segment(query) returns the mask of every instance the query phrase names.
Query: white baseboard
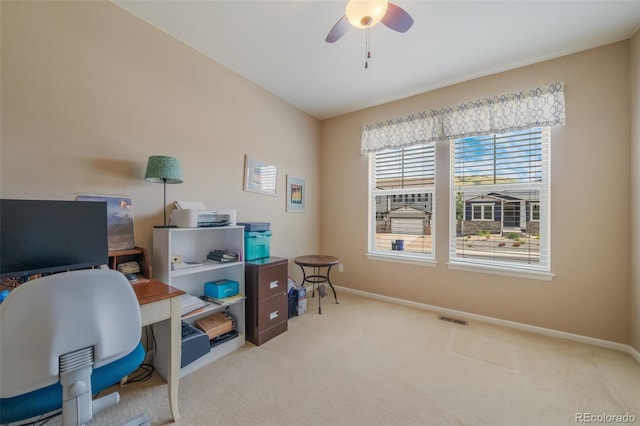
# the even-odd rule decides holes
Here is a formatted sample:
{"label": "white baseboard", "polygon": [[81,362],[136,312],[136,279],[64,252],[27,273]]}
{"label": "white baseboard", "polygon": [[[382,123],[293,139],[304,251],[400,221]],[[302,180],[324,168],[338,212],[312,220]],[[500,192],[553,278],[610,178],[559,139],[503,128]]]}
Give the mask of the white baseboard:
{"label": "white baseboard", "polygon": [[335,289],[365,297],[389,302],[429,311],[453,317],[470,320],[474,320],[515,329],[553,337],[560,338],[628,353],[639,365],[640,363],[640,352],[631,346],[619,343],[561,331],[505,320],[465,312],[407,300],[363,291],[341,286],[334,285]]}

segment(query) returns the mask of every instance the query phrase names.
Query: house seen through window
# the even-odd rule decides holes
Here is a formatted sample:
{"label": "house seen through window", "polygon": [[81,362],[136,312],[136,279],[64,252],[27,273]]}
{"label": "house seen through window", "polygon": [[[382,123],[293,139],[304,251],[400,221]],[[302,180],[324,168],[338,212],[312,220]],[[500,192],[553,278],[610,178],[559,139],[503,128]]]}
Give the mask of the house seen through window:
{"label": "house seen through window", "polygon": [[429,143],[382,150],[370,155],[370,225],[369,252],[399,256],[414,256],[433,259],[433,240],[435,201],[435,155],[433,143]]}
{"label": "house seen through window", "polygon": [[[460,139],[450,142],[450,210],[449,264],[516,270],[550,271],[549,250],[550,245],[549,222],[549,128],[534,129]],[[412,257],[435,260],[435,148],[433,143],[386,149],[370,154],[370,225],[369,252],[405,258]]]}
{"label": "house seen through window", "polygon": [[501,134],[460,139],[451,143],[451,218],[449,259],[454,262],[484,266],[549,271],[549,249],[550,245],[549,224],[549,128],[537,128]]}

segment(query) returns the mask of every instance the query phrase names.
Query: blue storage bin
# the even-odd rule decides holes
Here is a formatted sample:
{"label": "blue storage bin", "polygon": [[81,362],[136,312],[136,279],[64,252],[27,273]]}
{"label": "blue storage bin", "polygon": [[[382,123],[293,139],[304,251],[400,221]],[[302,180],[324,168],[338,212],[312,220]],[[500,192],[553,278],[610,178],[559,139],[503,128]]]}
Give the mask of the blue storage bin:
{"label": "blue storage bin", "polygon": [[254,232],[269,231],[270,229],[270,222],[240,222],[236,225],[243,226],[244,226],[246,232]]}
{"label": "blue storage bin", "polygon": [[248,261],[269,257],[270,255],[270,240],[272,233],[271,231],[265,231],[261,232],[244,232],[245,244],[245,260]]}
{"label": "blue storage bin", "polygon": [[222,299],[233,296],[239,293],[239,283],[236,281],[228,279],[222,279],[217,281],[207,282],[204,285],[204,295],[216,299]]}

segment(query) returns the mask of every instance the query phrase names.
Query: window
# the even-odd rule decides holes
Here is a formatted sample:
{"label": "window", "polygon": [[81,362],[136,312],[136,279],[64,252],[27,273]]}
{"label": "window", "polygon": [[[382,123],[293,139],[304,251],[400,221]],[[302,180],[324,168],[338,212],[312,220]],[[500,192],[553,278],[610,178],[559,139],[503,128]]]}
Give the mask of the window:
{"label": "window", "polygon": [[493,210],[494,204],[472,204],[472,220],[476,220],[489,221],[493,220],[494,215]]}
{"label": "window", "polygon": [[451,267],[472,266],[496,269],[549,272],[550,268],[549,249],[550,245],[549,222],[549,143],[550,133],[549,128],[535,129],[455,140],[451,145],[450,263]]}
{"label": "window", "polygon": [[369,227],[370,231],[369,242],[369,253],[399,258],[434,259],[433,240],[435,201],[435,155],[433,143],[428,143],[388,149],[369,154],[370,171],[369,196]]}
{"label": "window", "polygon": [[530,220],[532,221],[539,222],[540,220],[540,203],[532,203],[530,204],[531,208],[531,215]]}
{"label": "window", "polygon": [[550,127],[564,125],[566,121],[565,113],[564,84],[557,82],[547,85],[415,113],[404,117],[390,118],[363,126],[360,153],[369,155],[369,209],[368,258],[378,257],[406,262],[410,254],[426,263],[435,263],[434,249],[435,233],[435,180],[434,143],[447,144],[450,148],[449,182],[442,182],[440,190],[449,191],[449,268],[461,269],[550,280],[554,276],[550,271],[550,154],[549,149]]}

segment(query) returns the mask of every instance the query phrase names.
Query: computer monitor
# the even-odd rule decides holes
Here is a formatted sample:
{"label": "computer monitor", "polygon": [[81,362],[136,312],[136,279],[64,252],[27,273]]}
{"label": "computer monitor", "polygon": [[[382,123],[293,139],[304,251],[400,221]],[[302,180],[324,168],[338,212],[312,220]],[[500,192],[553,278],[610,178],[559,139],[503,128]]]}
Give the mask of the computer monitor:
{"label": "computer monitor", "polygon": [[57,272],[95,267],[108,263],[107,208],[106,202],[98,202],[43,200],[0,199],[0,278],[15,277],[25,277],[37,274],[48,274]]}

